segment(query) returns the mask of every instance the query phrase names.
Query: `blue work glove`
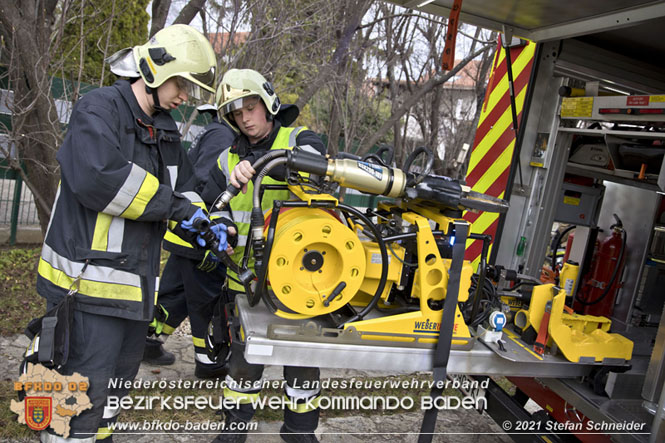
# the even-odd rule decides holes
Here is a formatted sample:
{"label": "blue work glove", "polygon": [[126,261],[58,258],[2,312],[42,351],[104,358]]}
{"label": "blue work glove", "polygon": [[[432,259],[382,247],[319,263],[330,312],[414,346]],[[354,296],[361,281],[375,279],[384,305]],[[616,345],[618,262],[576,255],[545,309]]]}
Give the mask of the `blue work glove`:
{"label": "blue work glove", "polygon": [[[210,229],[214,234],[219,244],[218,247],[218,251],[222,252],[226,250],[228,246],[227,239],[227,229],[226,225],[219,223],[221,224],[211,224]],[[197,236],[197,242],[202,246],[205,246],[205,241],[203,241],[203,245],[201,244],[201,240],[204,240],[199,236]]]}
{"label": "blue work glove", "polygon": [[196,267],[200,270],[204,272],[210,272],[216,269],[219,263],[219,259],[211,250],[207,250],[204,257],[201,261]]}
{"label": "blue work glove", "polygon": [[203,209],[199,208],[191,218],[187,220],[183,220],[180,225],[184,230],[197,233],[198,231],[193,225],[195,220],[200,219],[204,219],[209,222],[207,215]]}

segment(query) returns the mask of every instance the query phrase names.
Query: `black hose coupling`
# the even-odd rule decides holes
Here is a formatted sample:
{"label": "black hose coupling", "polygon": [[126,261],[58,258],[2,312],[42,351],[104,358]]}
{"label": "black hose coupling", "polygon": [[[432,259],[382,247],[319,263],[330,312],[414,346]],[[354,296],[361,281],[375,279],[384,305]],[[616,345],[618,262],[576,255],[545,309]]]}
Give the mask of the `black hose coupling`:
{"label": "black hose coupling", "polygon": [[196,218],[192,223],[193,228],[196,229],[201,237],[205,241],[208,248],[214,251],[218,250],[219,244],[216,236],[210,228],[210,220],[203,218]]}
{"label": "black hose coupling", "polygon": [[321,155],[305,151],[298,148],[290,151],[287,155],[287,166],[292,170],[305,172],[317,175],[325,178],[328,168],[328,162],[327,158]]}
{"label": "black hose coupling", "polygon": [[264,225],[264,218],[263,213],[260,207],[253,207],[251,214],[252,246],[255,260],[255,269],[260,269],[263,261],[264,243],[263,235]]}

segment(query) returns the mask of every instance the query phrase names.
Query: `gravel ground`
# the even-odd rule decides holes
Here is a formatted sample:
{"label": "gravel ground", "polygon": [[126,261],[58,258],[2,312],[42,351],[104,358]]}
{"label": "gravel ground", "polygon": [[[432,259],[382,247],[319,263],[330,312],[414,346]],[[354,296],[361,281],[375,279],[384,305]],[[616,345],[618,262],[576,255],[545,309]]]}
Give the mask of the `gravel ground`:
{"label": "gravel ground", "polygon": [[[322,419],[316,434],[322,442],[376,443],[381,442],[416,442],[424,412],[417,409],[412,412],[389,415],[378,413],[368,416],[363,415]],[[433,442],[472,443],[470,442],[511,442],[509,436],[503,433],[500,427],[486,414],[479,414],[474,410],[457,409],[439,411]],[[194,380],[194,360],[191,336],[187,334],[189,323],[185,321],[165,344],[166,349],[176,354],[176,362],[173,366],[159,367],[142,364],[137,378],[144,380]],[[22,334],[10,337],[0,335],[0,371],[5,381],[17,381],[18,367],[22,353],[29,341]],[[177,434],[169,433],[159,433],[123,434],[117,431],[112,440],[117,443],[184,442],[207,442],[212,440],[216,434],[194,432]],[[259,421],[257,430],[251,433],[247,441],[262,443],[277,442],[281,441],[278,434],[282,422],[274,421]],[[323,369],[321,375],[322,380],[329,378],[345,378],[382,377],[390,374],[367,371],[343,370],[332,371]],[[276,366],[267,366],[263,374],[266,379],[281,379],[283,368]],[[4,438],[0,428],[0,442],[17,441]],[[220,420],[211,413],[211,422]],[[25,441],[34,442],[38,441],[36,437]],[[1,408],[8,408],[9,404],[1,404]]]}

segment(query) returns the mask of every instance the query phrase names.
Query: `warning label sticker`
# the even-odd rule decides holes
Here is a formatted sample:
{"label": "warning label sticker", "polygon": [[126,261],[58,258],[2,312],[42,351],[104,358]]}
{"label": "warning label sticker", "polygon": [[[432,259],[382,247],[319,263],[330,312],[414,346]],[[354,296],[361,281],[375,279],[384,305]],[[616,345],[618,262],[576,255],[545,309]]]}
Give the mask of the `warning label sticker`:
{"label": "warning label sticker", "polygon": [[586,117],[591,117],[592,115],[594,97],[565,97],[562,101],[560,114],[563,118]]}

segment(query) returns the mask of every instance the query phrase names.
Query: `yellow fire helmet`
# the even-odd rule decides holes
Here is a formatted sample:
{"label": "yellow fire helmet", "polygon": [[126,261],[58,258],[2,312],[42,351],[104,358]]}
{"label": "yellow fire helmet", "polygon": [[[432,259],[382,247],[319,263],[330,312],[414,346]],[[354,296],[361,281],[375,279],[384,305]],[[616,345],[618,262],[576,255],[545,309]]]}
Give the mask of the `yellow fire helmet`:
{"label": "yellow fire helmet", "polygon": [[188,94],[197,99],[204,99],[203,91],[214,94],[216,59],[212,46],[206,37],[192,27],[182,24],[177,24],[165,28],[157,32],[146,44],[121,50],[107,59],[111,66],[111,71],[119,75],[129,77],[142,77],[148,87],[157,88],[170,78],[176,76],[186,79],[188,84]]}
{"label": "yellow fire helmet", "polygon": [[[247,69],[229,69],[224,75],[217,89],[216,98],[217,106],[220,114],[225,117],[231,112],[244,106],[244,99],[248,97],[257,96],[263,101],[267,109],[268,113],[272,116],[276,115],[280,109],[281,103],[271,83],[265,79],[265,77],[255,70]],[[233,119],[226,119],[233,124]]]}

